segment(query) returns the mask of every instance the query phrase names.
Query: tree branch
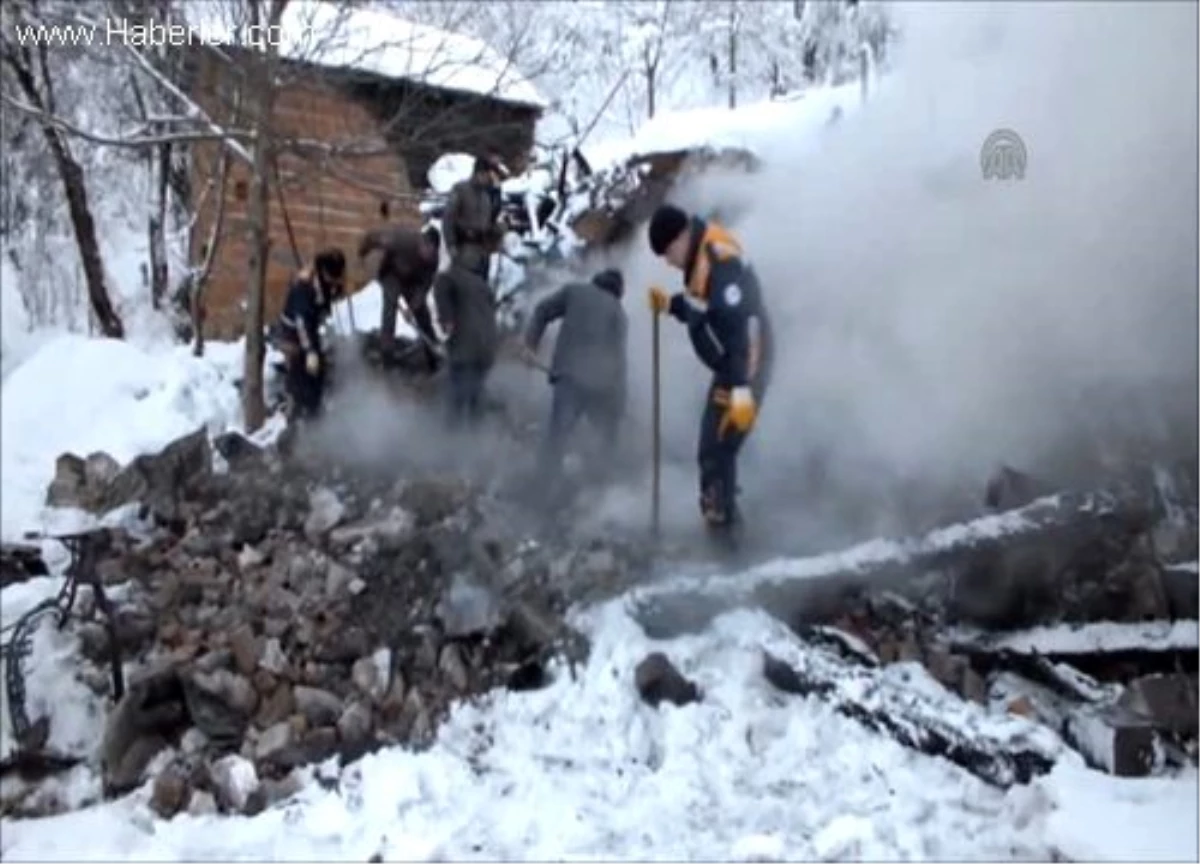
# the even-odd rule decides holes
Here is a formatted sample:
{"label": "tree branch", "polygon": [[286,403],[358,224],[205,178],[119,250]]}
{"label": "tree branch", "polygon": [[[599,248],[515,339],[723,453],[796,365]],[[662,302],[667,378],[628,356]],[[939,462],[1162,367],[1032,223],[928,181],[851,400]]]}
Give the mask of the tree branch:
{"label": "tree branch", "polygon": [[98,145],[131,148],[141,148],[160,144],[215,141],[227,141],[231,138],[248,140],[253,133],[240,130],[232,130],[219,133],[209,132],[173,132],[150,135],[122,136],[108,136],[86,130],[66,120],[0,92],[0,102],[60,132]]}

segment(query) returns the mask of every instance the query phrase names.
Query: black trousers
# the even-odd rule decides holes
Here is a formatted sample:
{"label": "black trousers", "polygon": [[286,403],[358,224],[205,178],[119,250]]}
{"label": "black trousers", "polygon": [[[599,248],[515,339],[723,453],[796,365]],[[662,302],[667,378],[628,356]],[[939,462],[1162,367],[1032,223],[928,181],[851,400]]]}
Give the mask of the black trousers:
{"label": "black trousers", "polygon": [[616,442],[623,407],[618,397],[613,394],[593,392],[580,387],[575,382],[559,377],[554,383],[551,411],[542,446],[541,465],[543,476],[554,477],[561,471],[562,459],[566,444],[581,418],[585,417],[596,426],[604,441],[610,456]]}
{"label": "black trousers", "polygon": [[459,251],[454,263],[479,276],[485,283],[489,281],[491,253],[482,247],[473,245],[465,245]]}
{"label": "black trousers", "polygon": [[[741,518],[737,503],[737,459],[742,447],[752,431],[741,432],[725,422],[730,394],[729,388],[719,385],[714,381],[710,386],[700,424],[698,455],[700,496],[699,501],[701,512],[709,526],[716,529],[729,529],[739,523]],[[760,410],[766,388],[764,380],[750,385]]]}
{"label": "black trousers", "polygon": [[288,353],[286,382],[288,394],[292,404],[292,412],[294,417],[305,419],[313,419],[320,415],[322,409],[325,386],[325,373],[324,358],[317,374],[312,376],[306,368],[305,352],[298,348]]}
{"label": "black trousers", "polygon": [[451,359],[447,376],[447,420],[451,428],[475,427],[482,418],[484,385],[490,368],[490,364],[479,362],[455,362]]}

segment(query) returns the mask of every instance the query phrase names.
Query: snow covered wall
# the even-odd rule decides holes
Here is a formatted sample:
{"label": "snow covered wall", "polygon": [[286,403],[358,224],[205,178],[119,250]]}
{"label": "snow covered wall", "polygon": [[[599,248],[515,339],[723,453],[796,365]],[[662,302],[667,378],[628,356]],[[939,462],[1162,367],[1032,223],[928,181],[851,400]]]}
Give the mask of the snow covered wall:
{"label": "snow covered wall", "polygon": [[[782,115],[779,127],[760,136],[767,167],[756,178],[711,179],[682,198],[706,207],[731,196],[754,206],[738,225],[765,285],[780,344],[779,368],[745,465],[746,506],[763,514],[786,507],[788,531],[827,516],[828,528],[889,529],[898,513],[895,491],[910,483],[976,491],[998,460],[1069,474],[1094,457],[1091,438],[1137,433],[1157,446],[1174,433],[1194,458],[1196,437],[1196,7],[1185,4],[910,4],[900,6],[903,41],[891,74],[864,107],[813,137]],[[681,331],[667,322],[664,349],[664,423],[668,441],[689,463],[704,380]],[[679,283],[640,243],[627,269],[632,319],[630,343],[643,397],[634,406],[644,414],[649,402],[649,329],[642,296],[649,282]],[[1001,126],[1017,130],[1029,150],[1024,180],[983,180],[979,153],[987,135]],[[693,519],[692,472],[689,465],[664,481],[682,519]],[[856,493],[867,503],[854,515],[824,507]]]}

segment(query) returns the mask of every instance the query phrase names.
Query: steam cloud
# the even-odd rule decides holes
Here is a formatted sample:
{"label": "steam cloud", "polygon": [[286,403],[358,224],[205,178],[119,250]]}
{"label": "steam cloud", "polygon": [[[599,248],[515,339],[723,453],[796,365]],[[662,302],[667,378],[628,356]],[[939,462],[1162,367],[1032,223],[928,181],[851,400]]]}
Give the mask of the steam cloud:
{"label": "steam cloud", "polygon": [[[901,35],[893,69],[867,104],[802,146],[787,127],[759,148],[767,166],[758,176],[710,177],[677,195],[678,202],[703,209],[739,203],[733,226],[747,246],[764,286],[779,345],[778,368],[757,429],[742,459],[743,501],[753,522],[786,544],[827,547],[945,517],[945,509],[977,501],[984,479],[1000,461],[1074,481],[1096,470],[1097,460],[1134,440],[1172,458],[1197,459],[1197,7],[1178,2],[904,3],[894,4]],[[446,438],[435,415],[397,402],[363,381],[325,431],[329,443],[367,465],[463,470],[466,453],[483,469],[506,460],[495,437],[468,443]],[[643,294],[652,281],[675,288],[680,277],[652,258],[641,236],[616,262],[626,274],[632,376],[626,448],[647,462],[644,485],[619,485],[596,499],[591,516],[637,528],[649,517],[650,318]],[[668,532],[694,530],[697,523],[695,446],[707,375],[696,361],[680,325],[663,321],[663,523]],[[1029,150],[1024,180],[984,181],[979,150],[987,135],[1001,126],[1016,130]],[[539,413],[548,406],[549,388],[531,372],[497,366],[492,391]]]}
{"label": "steam cloud", "polygon": [[[901,39],[894,69],[861,111],[849,113],[814,146],[799,147],[787,128],[763,152],[768,164],[759,176],[710,178],[676,197],[702,209],[733,200],[751,205],[734,223],[761,277],[779,341],[779,364],[755,437],[742,462],[747,510],[824,545],[933,516],[938,505],[966,491],[977,497],[987,474],[1002,460],[1071,482],[1097,469],[1097,460],[1133,439],[1166,455],[1195,459],[1197,436],[1197,8],[1187,3],[1007,3],[896,3]],[[664,434],[679,465],[667,474],[667,497],[685,507],[672,515],[695,520],[694,441],[705,380],[680,327],[667,320],[664,326]],[[674,287],[679,278],[650,257],[641,238],[626,263],[634,370],[642,370],[635,407],[645,417],[649,388],[649,318],[641,295],[652,280]],[[984,181],[979,150],[987,135],[1001,126],[1016,130],[1029,150],[1024,180]]]}

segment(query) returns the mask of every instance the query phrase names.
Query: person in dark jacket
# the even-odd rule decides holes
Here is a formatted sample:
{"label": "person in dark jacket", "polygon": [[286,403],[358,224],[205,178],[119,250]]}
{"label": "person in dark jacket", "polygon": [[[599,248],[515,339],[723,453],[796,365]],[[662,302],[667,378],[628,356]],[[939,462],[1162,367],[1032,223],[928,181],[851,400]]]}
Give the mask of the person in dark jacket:
{"label": "person in dark jacket", "polygon": [[452,188],[442,220],[442,229],[452,262],[479,275],[486,283],[489,277],[490,257],[504,234],[498,222],[500,211],[499,181],[501,170],[497,157],[489,156],[476,159],[471,177],[458,183]]}
{"label": "person in dark jacket", "polygon": [[322,407],[325,385],[325,370],[320,328],[332,308],[332,302],[343,293],[346,264],[344,253],[340,249],[332,248],[318,253],[312,266],[298,272],[289,286],[279,324],[280,345],[287,362],[287,387],[295,417],[312,419],[319,415]]}
{"label": "person in dark jacket", "polygon": [[377,251],[382,251],[376,277],[381,287],[383,296],[380,327],[380,348],[386,358],[394,352],[397,309],[401,298],[411,313],[411,320],[424,344],[427,360],[431,369],[436,369],[439,358],[435,348],[438,341],[427,299],[438,265],[440,246],[440,234],[432,225],[421,231],[397,225],[386,225],[367,231],[358,245],[360,260]]}
{"label": "person in dark jacket", "polygon": [[484,383],[495,360],[498,338],[494,301],[488,283],[476,273],[457,263],[434,279],[434,293],[439,323],[446,336],[447,358],[448,415],[451,426],[476,425],[482,416]]}
{"label": "person in dark jacket", "polygon": [[625,405],[626,387],[626,350],[628,321],[621,302],[624,285],[620,270],[608,269],[597,274],[590,283],[570,283],[540,301],[533,311],[525,339],[525,351],[534,362],[546,327],[553,321],[561,321],[549,374],[554,389],[551,412],[542,448],[542,469],[549,477],[559,474],[565,442],[582,416],[596,426],[610,452],[615,444]]}
{"label": "person in dark jacket", "polygon": [[737,506],[737,456],[753,426],[770,378],[775,347],[758,277],[744,259],[741,244],[721,225],[692,216],[670,204],[659,207],[651,218],[648,234],[652,251],[683,273],[685,291],[671,295],[658,285],[650,288],[649,301],[653,314],[667,312],[686,325],[695,354],[713,374],[701,422],[698,458],[700,475],[700,508],[708,526],[717,536],[731,540],[741,518]]}

